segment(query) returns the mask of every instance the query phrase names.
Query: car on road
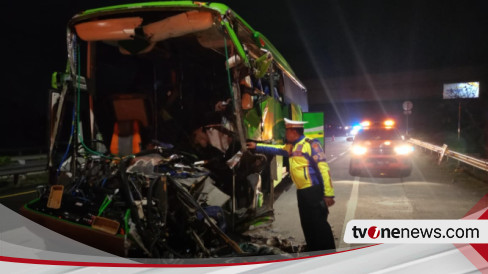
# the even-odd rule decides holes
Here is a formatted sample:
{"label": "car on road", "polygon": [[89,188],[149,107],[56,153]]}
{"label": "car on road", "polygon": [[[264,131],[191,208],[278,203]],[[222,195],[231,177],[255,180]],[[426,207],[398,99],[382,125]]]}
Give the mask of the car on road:
{"label": "car on road", "polygon": [[351,149],[351,157],[349,169],[350,176],[358,176],[364,175],[371,176],[406,177],[410,175],[412,170],[412,165],[411,156],[414,149],[412,145],[405,141],[404,138],[396,128],[393,120],[385,120],[385,121],[373,123],[369,121],[362,122],[362,128],[354,138],[347,138],[353,142]]}

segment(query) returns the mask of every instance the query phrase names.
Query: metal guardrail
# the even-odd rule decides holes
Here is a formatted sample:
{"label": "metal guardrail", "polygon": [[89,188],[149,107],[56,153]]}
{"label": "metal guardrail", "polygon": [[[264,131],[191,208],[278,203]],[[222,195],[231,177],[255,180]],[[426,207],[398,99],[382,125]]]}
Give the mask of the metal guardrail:
{"label": "metal guardrail", "polygon": [[14,184],[18,185],[19,175],[43,171],[47,170],[47,157],[43,153],[39,155],[35,155],[15,156],[10,158],[10,162],[6,164],[0,166],[0,177],[7,176],[14,176]]}
{"label": "metal guardrail", "polygon": [[416,139],[410,138],[408,141],[409,143],[428,149],[439,154],[438,164],[442,161],[444,157],[452,158],[469,165],[480,169],[488,172],[488,160],[484,159],[480,159],[453,151],[449,150],[447,145],[445,144],[441,147],[425,142]]}

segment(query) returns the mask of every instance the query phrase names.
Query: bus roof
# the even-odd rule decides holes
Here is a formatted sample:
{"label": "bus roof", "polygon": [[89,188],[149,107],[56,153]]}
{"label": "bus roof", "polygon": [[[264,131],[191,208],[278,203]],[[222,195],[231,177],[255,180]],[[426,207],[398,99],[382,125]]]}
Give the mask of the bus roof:
{"label": "bus roof", "polygon": [[[91,9],[87,10],[75,15],[69,23],[70,26],[104,15],[109,15],[131,13],[136,11],[167,10],[180,10],[184,11],[193,10],[203,10],[212,11],[213,16],[220,16],[221,19],[226,18],[231,19],[234,24],[238,24],[240,28],[245,30],[253,41],[255,45],[261,49],[271,52],[275,62],[288,77],[299,87],[303,90],[307,89],[297,77],[291,67],[282,55],[266,37],[261,33],[253,29],[245,20],[232,10],[226,4],[216,3],[185,1],[159,1],[157,2],[150,2],[126,4],[117,5]],[[237,51],[246,64],[250,63],[240,43],[236,43],[238,40],[237,35],[231,27],[226,28],[234,43],[238,47]],[[223,21],[223,25],[228,24]]]}

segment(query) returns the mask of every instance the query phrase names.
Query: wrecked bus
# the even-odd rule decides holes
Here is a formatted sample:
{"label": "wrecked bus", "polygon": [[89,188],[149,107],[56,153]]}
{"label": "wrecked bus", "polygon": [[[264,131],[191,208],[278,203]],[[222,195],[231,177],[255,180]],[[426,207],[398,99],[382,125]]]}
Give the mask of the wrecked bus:
{"label": "wrecked bus", "polygon": [[75,15],[67,25],[67,44],[68,58],[66,71],[53,74],[50,108],[49,184],[39,192],[41,197],[24,205],[22,213],[27,217],[47,227],[79,241],[114,254],[131,257],[212,257],[231,254],[245,254],[237,236],[256,221],[265,222],[273,219],[274,189],[286,175],[286,164],[280,156],[258,155],[246,151],[246,140],[277,143],[284,142],[284,117],[299,120],[308,107],[305,89],[283,57],[263,35],[252,28],[236,13],[223,4],[180,1],[128,4],[88,10]]}

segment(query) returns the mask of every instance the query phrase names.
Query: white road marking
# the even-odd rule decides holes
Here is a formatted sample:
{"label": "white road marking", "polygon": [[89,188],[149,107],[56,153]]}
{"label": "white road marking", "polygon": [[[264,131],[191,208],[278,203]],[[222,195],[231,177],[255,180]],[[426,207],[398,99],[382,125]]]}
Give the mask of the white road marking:
{"label": "white road marking", "polygon": [[337,156],[333,158],[326,162],[330,163],[334,162],[336,160],[341,157],[349,151],[345,151],[341,153]]}
{"label": "white road marking", "polygon": [[350,245],[343,242],[343,240],[347,223],[351,220],[354,219],[358,201],[358,200],[359,178],[360,177],[355,177],[354,180],[353,185],[348,203],[347,202],[347,207],[345,217],[343,224],[343,227],[340,240],[340,244],[339,248],[342,249],[342,248],[346,248],[346,249],[350,247]]}

